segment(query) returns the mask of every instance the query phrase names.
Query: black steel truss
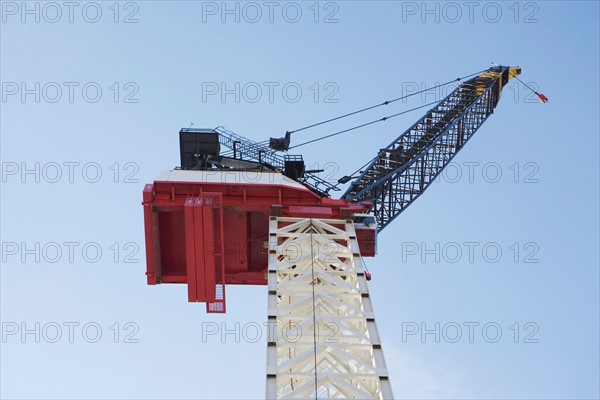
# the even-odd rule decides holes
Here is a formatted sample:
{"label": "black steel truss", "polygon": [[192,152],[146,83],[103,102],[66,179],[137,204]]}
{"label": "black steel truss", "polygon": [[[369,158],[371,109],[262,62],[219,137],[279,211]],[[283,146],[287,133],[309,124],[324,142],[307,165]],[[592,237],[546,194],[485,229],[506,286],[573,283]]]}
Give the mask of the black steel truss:
{"label": "black steel truss", "polygon": [[498,102],[501,90],[508,80],[509,67],[495,67],[462,84],[387,147],[379,152],[377,157],[351,185],[342,197],[352,202],[372,202],[371,210],[378,219],[378,231],[382,230],[421,195],[483,123],[492,113]]}
{"label": "black steel truss", "polygon": [[[221,126],[214,129],[219,135],[219,140],[220,144],[232,150],[226,153],[227,156],[231,156],[236,159],[252,160],[274,170],[285,171],[285,157],[278,154],[267,145],[256,142],[234,133]],[[322,196],[328,196],[329,190],[339,191],[338,187],[323,179],[313,173],[305,172],[302,178],[296,179],[309,187]]]}

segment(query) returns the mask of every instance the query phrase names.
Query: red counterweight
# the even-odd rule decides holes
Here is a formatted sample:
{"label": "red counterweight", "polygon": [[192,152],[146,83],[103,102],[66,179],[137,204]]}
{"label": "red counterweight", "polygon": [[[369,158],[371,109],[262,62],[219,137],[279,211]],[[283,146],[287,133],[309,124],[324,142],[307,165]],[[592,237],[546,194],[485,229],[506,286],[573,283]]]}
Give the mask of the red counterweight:
{"label": "red counterweight", "polygon": [[359,217],[368,210],[369,204],[351,204],[347,201],[320,197],[303,185],[277,172],[199,170],[173,170],[162,173],[153,183],[145,186],[143,193],[147,271],[147,284],[152,285],[166,283],[187,283],[189,302],[207,302],[207,312],[225,312],[225,284],[267,285],[268,244],[268,216],[273,215],[291,217],[341,219],[355,218],[357,237],[362,256],[374,256],[376,249],[376,224],[373,220],[364,224],[366,216]]}

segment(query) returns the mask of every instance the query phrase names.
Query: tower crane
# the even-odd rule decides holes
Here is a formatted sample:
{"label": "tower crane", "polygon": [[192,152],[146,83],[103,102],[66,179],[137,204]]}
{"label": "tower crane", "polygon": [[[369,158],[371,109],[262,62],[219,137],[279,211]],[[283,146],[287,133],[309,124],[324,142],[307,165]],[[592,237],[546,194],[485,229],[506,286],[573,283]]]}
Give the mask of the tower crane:
{"label": "tower crane", "polygon": [[[362,257],[375,257],[377,235],[421,195],[493,112],[506,83],[520,74],[520,67],[494,66],[467,78],[413,125],[375,155],[357,175],[344,176],[335,184],[320,178],[317,171],[306,170],[302,155],[289,155],[292,132],[286,132],[285,137],[256,142],[221,127],[213,129],[184,128],[180,130],[180,167],[164,172],[143,190],[143,203],[148,284],[186,283],[189,302],[204,302],[208,313],[226,313],[226,285],[264,285],[268,286],[267,319],[270,329],[267,341],[266,399],[319,398],[389,399],[393,396],[367,283],[371,279]],[[350,182],[349,186],[339,199],[332,198],[330,193],[340,190],[338,186]],[[385,121],[399,113],[373,122]]]}

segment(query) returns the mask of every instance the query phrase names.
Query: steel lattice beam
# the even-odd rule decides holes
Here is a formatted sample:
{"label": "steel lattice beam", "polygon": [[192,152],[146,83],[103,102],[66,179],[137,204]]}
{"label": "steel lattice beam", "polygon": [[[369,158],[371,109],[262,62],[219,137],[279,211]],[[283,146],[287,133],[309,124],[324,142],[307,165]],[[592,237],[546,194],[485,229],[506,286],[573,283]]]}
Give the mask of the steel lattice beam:
{"label": "steel lattice beam", "polygon": [[[224,154],[228,156],[233,156],[240,159],[245,159],[259,162],[273,169],[278,169],[282,171],[285,169],[285,159],[274,150],[270,149],[267,145],[255,142],[242,136],[236,134],[221,126],[214,129],[219,133],[219,140],[220,144],[232,150]],[[338,192],[339,188],[315,174],[305,172],[301,182],[326,197],[331,189]]]}
{"label": "steel lattice beam", "polygon": [[329,398],[393,399],[387,370],[371,304],[364,269],[352,220],[332,220],[270,217],[268,283],[269,287],[268,312],[271,329],[267,353],[267,399]]}
{"label": "steel lattice beam", "polygon": [[421,195],[483,123],[492,113],[498,102],[502,88],[509,79],[519,74],[521,69],[510,67],[495,67],[462,84],[387,147],[381,151],[377,157],[353,183],[342,197],[354,202],[372,202],[372,210],[377,217],[379,232],[383,229],[417,198]]}

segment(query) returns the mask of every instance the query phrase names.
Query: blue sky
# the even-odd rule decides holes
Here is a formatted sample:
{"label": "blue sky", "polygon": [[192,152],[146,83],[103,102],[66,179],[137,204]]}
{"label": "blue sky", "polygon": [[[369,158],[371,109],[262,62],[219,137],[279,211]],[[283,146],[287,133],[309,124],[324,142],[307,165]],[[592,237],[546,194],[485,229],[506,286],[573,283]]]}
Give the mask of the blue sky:
{"label": "blue sky", "polygon": [[[2,398],[260,398],[264,396],[266,347],[263,339],[251,344],[249,328],[265,321],[267,293],[264,287],[228,287],[228,314],[206,315],[203,305],[187,303],[185,286],[146,286],[141,195],[143,185],[179,163],[177,130],[192,123],[199,127],[225,126],[235,132],[258,140],[372,104],[488,68],[492,62],[523,67],[522,78],[550,98],[548,105],[533,101],[524,87],[510,81],[494,114],[455,159],[451,170],[379,236],[378,256],[367,261],[374,278],[369,284],[396,398],[599,398],[599,277],[598,273],[599,131],[599,2],[404,2],[243,2],[79,2],[72,10],[62,3],[30,3],[2,2],[1,55],[2,261],[0,288],[2,330],[0,392]],[[356,170],[422,115],[420,111],[300,149],[309,165],[324,167],[332,179]],[[436,93],[293,136],[296,143],[439,99],[443,93]],[[209,326],[233,331],[224,337],[203,335]],[[421,336],[423,329],[436,330],[440,332]],[[454,341],[456,325],[463,335]],[[406,334],[416,326],[419,334]]]}

